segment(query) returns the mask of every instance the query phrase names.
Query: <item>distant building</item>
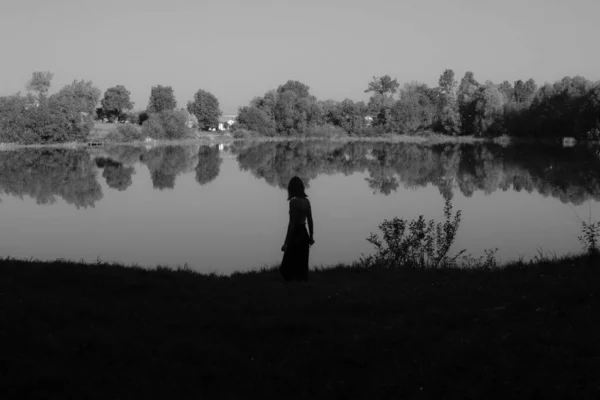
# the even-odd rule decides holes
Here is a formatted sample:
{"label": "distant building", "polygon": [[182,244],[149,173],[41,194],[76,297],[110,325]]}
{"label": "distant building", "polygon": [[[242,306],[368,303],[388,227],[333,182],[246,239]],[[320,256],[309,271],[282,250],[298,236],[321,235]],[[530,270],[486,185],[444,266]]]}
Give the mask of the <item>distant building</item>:
{"label": "distant building", "polygon": [[229,114],[231,115],[223,115],[219,118],[219,122],[218,131],[227,130],[235,123],[235,119],[237,118],[237,115],[233,115]]}
{"label": "distant building", "polygon": [[34,98],[33,101],[28,101],[25,105],[25,109],[27,110],[31,108],[36,108],[40,106],[40,104],[39,100]]}

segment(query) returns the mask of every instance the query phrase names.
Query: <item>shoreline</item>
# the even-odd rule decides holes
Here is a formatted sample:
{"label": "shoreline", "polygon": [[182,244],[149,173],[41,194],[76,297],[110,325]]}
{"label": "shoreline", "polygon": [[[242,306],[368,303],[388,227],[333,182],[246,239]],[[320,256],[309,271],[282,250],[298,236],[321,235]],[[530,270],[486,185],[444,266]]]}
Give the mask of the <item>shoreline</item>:
{"label": "shoreline", "polygon": [[[335,143],[366,142],[409,143],[428,145],[451,143],[461,144],[484,143],[493,143],[503,146],[526,143],[544,143],[561,145],[561,141],[546,139],[502,137],[498,138],[481,138],[470,136],[447,136],[439,134],[427,135],[395,135],[360,137],[353,136],[328,138],[312,136],[303,137],[289,136],[259,136],[247,138],[237,138],[216,134],[205,134],[193,138],[174,140],[155,140],[124,142],[111,142],[100,139],[95,139],[84,142],[78,142],[43,144],[30,144],[26,145],[11,143],[0,143],[0,151],[4,151],[28,148],[47,148],[76,149],[92,147],[123,146],[172,146],[192,144],[211,145],[228,144],[236,142],[253,143],[276,142],[292,142],[319,141]],[[589,141],[579,141],[574,145],[597,145],[599,142]]]}

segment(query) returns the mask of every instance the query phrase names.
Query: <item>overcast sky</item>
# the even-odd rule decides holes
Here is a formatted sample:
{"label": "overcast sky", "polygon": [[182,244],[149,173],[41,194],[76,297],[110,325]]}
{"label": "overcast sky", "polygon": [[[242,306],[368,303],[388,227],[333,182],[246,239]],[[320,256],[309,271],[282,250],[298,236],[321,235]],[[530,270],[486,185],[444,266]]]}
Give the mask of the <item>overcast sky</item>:
{"label": "overcast sky", "polygon": [[365,100],[369,96],[363,93],[372,77],[388,74],[402,82],[421,81],[433,86],[444,69],[452,68],[459,80],[467,70],[472,70],[479,81],[500,81],[534,78],[539,84],[578,74],[592,80],[600,80],[600,53],[598,49],[600,0],[288,0],[2,0],[0,16],[0,96],[22,91],[33,70],[48,70],[55,73],[51,93],[75,79],[92,80],[103,92],[109,87],[122,83],[131,93],[137,110],[147,106],[151,86],[159,84],[173,86],[179,106],[184,106],[198,89],[208,90],[218,98],[224,113],[235,113],[238,107],[291,79],[306,83],[317,98]]}

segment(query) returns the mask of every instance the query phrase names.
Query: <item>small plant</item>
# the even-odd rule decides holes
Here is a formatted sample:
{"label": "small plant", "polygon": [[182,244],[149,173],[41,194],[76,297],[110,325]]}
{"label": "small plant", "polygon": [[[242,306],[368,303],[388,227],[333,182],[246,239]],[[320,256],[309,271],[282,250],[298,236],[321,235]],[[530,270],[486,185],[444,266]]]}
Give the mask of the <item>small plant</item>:
{"label": "small plant", "polygon": [[478,258],[473,257],[470,253],[461,255],[462,253],[459,254],[460,257],[453,258],[453,263],[446,266],[452,267],[471,268],[485,268],[490,269],[499,267],[496,255],[498,248],[494,248],[492,249],[484,249],[484,256],[481,256]]}
{"label": "small plant", "polygon": [[582,235],[578,237],[578,238],[582,245],[588,253],[593,253],[598,252],[598,239],[600,236],[600,221],[596,222],[589,222],[581,221],[582,227]]}
{"label": "small plant", "polygon": [[401,266],[422,267],[438,267],[455,265],[457,259],[465,250],[450,259],[447,255],[449,250],[455,239],[461,219],[461,210],[452,215],[452,205],[450,200],[446,200],[444,210],[445,221],[436,224],[434,220],[426,221],[421,214],[417,219],[409,221],[396,217],[391,220],[386,220],[378,226],[384,235],[381,239],[377,234],[371,233],[367,240],[375,246],[376,254],[361,258],[362,264],[366,266],[374,266],[397,267]]}

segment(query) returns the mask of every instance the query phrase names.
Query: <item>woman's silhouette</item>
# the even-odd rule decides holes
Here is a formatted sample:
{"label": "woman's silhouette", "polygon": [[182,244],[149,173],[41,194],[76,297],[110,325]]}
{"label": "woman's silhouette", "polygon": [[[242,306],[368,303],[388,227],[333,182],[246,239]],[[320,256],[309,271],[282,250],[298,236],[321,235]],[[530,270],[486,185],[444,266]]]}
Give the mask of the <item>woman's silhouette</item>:
{"label": "woman's silhouette", "polygon": [[[289,217],[289,222],[285,242],[281,249],[284,253],[280,269],[282,275],[285,280],[300,280],[307,281],[308,275],[309,247],[314,244],[313,235],[313,224],[311,206],[306,194],[303,182],[295,175],[290,181],[288,185]],[[305,225],[308,224],[308,233]]]}

